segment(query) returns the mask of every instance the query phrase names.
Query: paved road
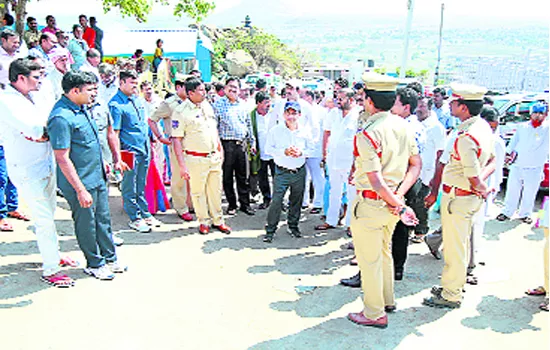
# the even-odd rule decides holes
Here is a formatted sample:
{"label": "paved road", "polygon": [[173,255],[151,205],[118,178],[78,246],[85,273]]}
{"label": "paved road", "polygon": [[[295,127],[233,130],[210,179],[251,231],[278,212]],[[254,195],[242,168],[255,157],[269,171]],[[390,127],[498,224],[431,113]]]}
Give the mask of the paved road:
{"label": "paved road", "polygon": [[[339,279],[356,273],[356,268],[348,265],[353,253],[344,248],[348,241],[341,229],[316,233],[312,227],[319,223],[319,217],[305,214],[302,226],[304,238],[294,240],[281,229],[273,244],[268,245],[259,240],[265,220],[265,211],[252,218],[241,214],[228,220],[235,232],[229,236],[218,233],[202,236],[197,234],[197,223],[181,224],[171,212],[157,217],[166,224],[150,234],[136,234],[127,228],[119,197],[115,193],[111,198],[114,228],[126,242],[118,254],[130,267],[129,272],[111,281],[98,281],[87,276],[79,269],[67,269],[68,274],[76,279],[76,287],[68,290],[54,289],[39,281],[40,259],[29,223],[16,223],[16,233],[0,233],[0,348],[4,350],[27,349],[115,349],[119,350],[196,349],[425,349],[443,346],[447,349],[498,349],[549,348],[548,314],[538,310],[539,298],[525,296],[525,289],[543,284],[542,267],[543,232],[516,221],[501,223],[490,221],[483,236],[479,240],[479,286],[467,286],[463,308],[451,312],[422,306],[421,301],[438,280],[444,263],[432,258],[423,244],[412,244],[404,281],[396,283],[398,312],[389,316],[390,326],[384,330],[360,327],[346,320],[347,313],[359,311],[362,306],[360,290],[338,286]],[[67,204],[61,200],[56,215],[62,253],[84,262],[77,246]]]}

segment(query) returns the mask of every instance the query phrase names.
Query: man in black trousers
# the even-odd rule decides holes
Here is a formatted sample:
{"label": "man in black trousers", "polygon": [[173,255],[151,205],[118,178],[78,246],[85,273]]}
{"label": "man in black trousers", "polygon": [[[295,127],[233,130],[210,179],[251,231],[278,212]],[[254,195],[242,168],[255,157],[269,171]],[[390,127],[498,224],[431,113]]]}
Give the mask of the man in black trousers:
{"label": "man in black trousers", "polygon": [[233,176],[235,175],[237,186],[238,197],[240,205],[240,210],[249,215],[255,215],[254,211],[250,206],[250,194],[248,156],[247,148],[250,144],[250,153],[256,154],[256,141],[254,136],[249,112],[244,104],[241,104],[238,99],[238,93],[240,89],[240,80],[234,76],[227,79],[225,89],[225,96],[218,99],[213,105],[218,126],[219,135],[221,140],[224,151],[223,174],[223,186],[228,205],[227,214],[232,215],[236,214],[237,206],[237,198],[235,194]]}

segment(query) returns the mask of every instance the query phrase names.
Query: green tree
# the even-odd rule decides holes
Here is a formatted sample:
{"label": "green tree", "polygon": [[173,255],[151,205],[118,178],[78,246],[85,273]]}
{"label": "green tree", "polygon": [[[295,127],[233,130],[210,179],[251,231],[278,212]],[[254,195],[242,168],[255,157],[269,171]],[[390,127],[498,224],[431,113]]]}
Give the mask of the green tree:
{"label": "green tree", "polygon": [[286,76],[297,76],[301,74],[301,64],[302,59],[289,47],[273,34],[268,33],[258,27],[254,27],[249,30],[245,28],[234,28],[224,32],[224,36],[214,43],[213,68],[214,75],[222,73],[226,56],[230,52],[237,50],[243,50],[249,53],[258,65],[259,69],[269,72],[279,71]]}
{"label": "green tree", "polygon": [[213,1],[197,0],[179,0],[174,9],[174,15],[180,17],[186,15],[190,18],[197,24],[201,23],[215,8],[215,4]]}
{"label": "green tree", "polygon": [[[165,6],[169,4],[170,0],[102,0],[103,10],[106,13],[115,8],[120,10],[122,16],[134,17],[138,22],[145,22],[153,7],[158,5]],[[179,17],[186,15],[198,24],[203,20],[215,9],[215,5],[213,1],[203,0],[178,0],[174,6],[174,15]],[[15,8],[16,25],[17,31],[22,35],[25,23],[26,7],[28,0],[17,0]],[[9,0],[0,0],[0,7],[4,4],[8,4]]]}

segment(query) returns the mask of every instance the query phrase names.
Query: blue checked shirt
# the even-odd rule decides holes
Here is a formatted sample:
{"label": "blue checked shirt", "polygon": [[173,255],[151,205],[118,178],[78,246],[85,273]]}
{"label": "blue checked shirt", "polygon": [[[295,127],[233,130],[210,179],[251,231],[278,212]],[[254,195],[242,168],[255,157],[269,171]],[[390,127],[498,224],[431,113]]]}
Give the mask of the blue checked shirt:
{"label": "blue checked shirt", "polygon": [[216,101],[213,106],[217,122],[219,135],[221,140],[232,140],[241,141],[248,140],[250,145],[255,145],[256,143],[253,133],[252,125],[249,113],[240,102],[231,103],[228,98],[224,96]]}

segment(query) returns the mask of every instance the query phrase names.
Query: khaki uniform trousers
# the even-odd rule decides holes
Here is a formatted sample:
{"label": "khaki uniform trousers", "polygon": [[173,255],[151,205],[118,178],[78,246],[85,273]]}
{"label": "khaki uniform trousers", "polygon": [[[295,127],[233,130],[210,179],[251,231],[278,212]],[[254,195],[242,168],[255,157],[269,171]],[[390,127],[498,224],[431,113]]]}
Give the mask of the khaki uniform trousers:
{"label": "khaki uniform trousers", "polygon": [[549,228],[545,227],[544,227],[545,242],[544,251],[544,287],[547,292],[550,291],[549,280]]}
{"label": "khaki uniform trousers", "polygon": [[393,260],[390,248],[393,232],[399,218],[391,213],[383,201],[379,200],[366,199],[359,196],[354,200],[351,210],[351,227],[356,256],[361,273],[362,288],[364,295],[364,316],[370,319],[377,319],[385,315],[384,306],[395,305],[394,294],[394,277]]}
{"label": "khaki uniform trousers", "polygon": [[223,223],[222,200],[222,162],[219,154],[209,157],[202,157],[185,155],[185,161],[190,174],[190,181],[189,179],[192,201],[195,209],[195,213],[200,224],[209,225],[212,223],[219,226]]}
{"label": "khaki uniform trousers", "polygon": [[445,263],[441,279],[441,283],[443,288],[442,297],[452,302],[461,301],[462,297],[462,290],[466,281],[467,269],[470,258],[470,240],[472,233],[473,217],[480,209],[483,203],[483,199],[475,195],[467,196],[456,196],[452,193],[450,194],[444,193],[442,197],[441,205],[442,236],[445,247],[443,254]]}
{"label": "khaki uniform trousers", "polygon": [[175,154],[173,144],[170,147],[170,155],[171,173],[172,171],[171,180],[171,189],[172,203],[173,207],[179,215],[189,212],[189,207],[188,202],[190,201],[188,189],[188,181],[182,178],[179,171],[180,170],[178,162]]}

